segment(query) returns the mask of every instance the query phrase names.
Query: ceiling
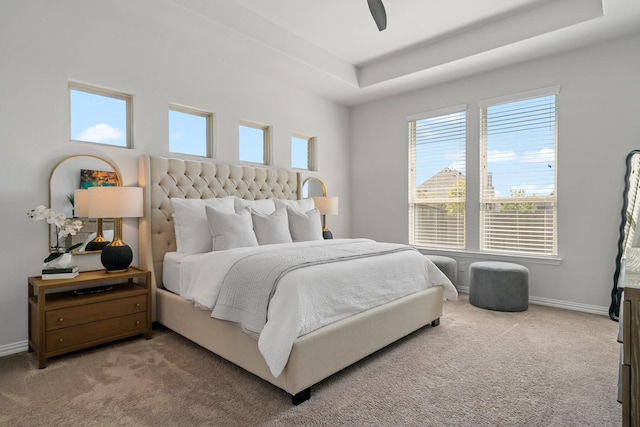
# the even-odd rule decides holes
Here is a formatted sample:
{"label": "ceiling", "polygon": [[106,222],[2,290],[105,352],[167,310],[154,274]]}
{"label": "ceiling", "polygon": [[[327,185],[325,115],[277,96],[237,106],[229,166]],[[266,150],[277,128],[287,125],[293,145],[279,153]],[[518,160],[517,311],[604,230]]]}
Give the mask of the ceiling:
{"label": "ceiling", "polygon": [[211,33],[224,34],[227,43],[243,52],[234,56],[236,60],[258,68],[261,73],[266,73],[345,105],[354,105],[432,85],[601,41],[640,31],[640,0],[383,0],[387,14],[387,29],[379,32],[371,16],[365,0],[167,0],[204,20]]}

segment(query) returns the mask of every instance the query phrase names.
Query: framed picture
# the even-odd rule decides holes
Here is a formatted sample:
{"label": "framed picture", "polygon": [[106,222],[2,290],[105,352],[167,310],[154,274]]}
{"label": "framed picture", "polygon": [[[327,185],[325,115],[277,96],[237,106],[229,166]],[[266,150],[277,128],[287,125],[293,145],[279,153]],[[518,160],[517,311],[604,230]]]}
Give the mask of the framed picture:
{"label": "framed picture", "polygon": [[118,186],[118,179],[116,171],[104,171],[85,169],[81,169],[80,189],[87,189],[91,187],[98,186]]}

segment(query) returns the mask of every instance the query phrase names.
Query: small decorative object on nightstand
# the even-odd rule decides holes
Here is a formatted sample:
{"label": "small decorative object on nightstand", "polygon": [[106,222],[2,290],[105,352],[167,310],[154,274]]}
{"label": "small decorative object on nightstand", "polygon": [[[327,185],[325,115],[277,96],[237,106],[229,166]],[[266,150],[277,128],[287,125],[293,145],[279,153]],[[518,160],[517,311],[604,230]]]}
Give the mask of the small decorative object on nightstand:
{"label": "small decorative object on nightstand", "polygon": [[152,336],[151,272],[131,267],[126,272],[108,273],[104,270],[81,272],[73,279],[43,280],[41,276],[28,277],[28,309],[29,351],[37,352],[39,368],[45,368],[47,358],[86,348],[124,338],[142,334],[149,340]]}
{"label": "small decorative object on nightstand", "polygon": [[324,196],[322,197],[313,197],[314,203],[316,207],[319,211],[322,216],[322,230],[324,239],[333,239],[332,233],[326,228],[326,215],[338,215],[338,197],[330,197]]}

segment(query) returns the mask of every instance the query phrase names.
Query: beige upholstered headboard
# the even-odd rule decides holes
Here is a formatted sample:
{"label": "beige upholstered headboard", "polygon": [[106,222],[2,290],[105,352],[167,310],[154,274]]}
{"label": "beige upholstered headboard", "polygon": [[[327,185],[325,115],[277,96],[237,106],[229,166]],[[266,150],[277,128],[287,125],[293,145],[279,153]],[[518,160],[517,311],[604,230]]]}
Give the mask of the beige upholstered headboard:
{"label": "beige upholstered headboard", "polygon": [[250,200],[272,198],[296,200],[300,198],[300,174],[292,171],[223,164],[204,161],[195,161],[143,155],[140,159],[140,185],[144,188],[145,202],[145,216],[140,222],[140,234],[139,238],[140,252],[140,267],[152,270],[156,287],[162,287],[162,265],[165,253],[176,250],[172,204],[170,198],[189,198],[206,199],[233,195]]}

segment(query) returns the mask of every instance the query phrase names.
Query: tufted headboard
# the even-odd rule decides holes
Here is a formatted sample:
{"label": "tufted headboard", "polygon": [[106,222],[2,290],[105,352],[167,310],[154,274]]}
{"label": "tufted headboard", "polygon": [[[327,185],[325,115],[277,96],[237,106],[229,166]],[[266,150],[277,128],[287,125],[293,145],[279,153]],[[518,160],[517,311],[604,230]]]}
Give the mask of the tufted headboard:
{"label": "tufted headboard", "polygon": [[176,250],[176,246],[171,198],[189,198],[206,199],[233,195],[250,200],[273,198],[296,200],[300,198],[300,173],[283,170],[223,164],[204,161],[195,161],[144,155],[140,157],[140,184],[144,189],[145,214],[139,225],[140,266],[153,272],[155,285],[162,288],[162,265],[165,253]]}

